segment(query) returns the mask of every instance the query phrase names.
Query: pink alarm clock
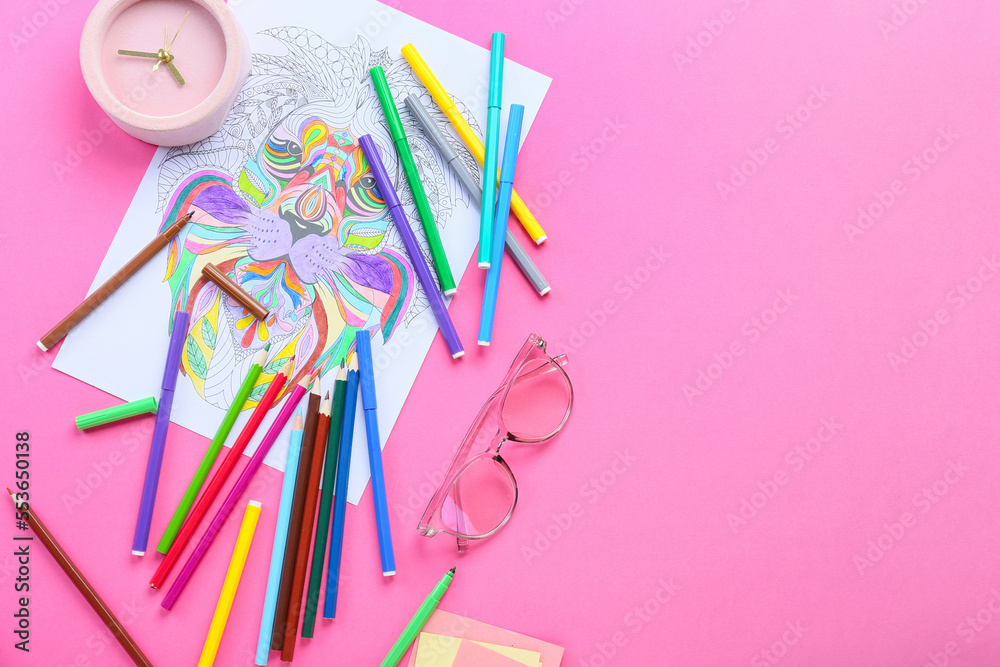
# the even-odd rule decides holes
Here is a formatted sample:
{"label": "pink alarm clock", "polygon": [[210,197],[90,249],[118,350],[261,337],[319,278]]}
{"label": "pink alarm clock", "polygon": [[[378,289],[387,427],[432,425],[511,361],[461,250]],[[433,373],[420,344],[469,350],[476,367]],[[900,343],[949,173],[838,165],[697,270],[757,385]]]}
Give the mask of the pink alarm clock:
{"label": "pink alarm clock", "polygon": [[91,94],[117,125],[132,136],[156,145],[173,146],[193,143],[209,137],[222,126],[250,70],[251,54],[247,37],[231,10],[220,0],[99,0],[83,28],[80,53],[83,76]]}

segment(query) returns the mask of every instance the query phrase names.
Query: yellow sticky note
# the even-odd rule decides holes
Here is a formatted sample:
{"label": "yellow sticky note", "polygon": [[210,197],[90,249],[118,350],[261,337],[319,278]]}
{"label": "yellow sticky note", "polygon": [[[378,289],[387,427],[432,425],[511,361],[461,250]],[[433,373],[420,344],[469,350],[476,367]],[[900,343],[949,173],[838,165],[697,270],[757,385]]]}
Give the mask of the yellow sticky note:
{"label": "yellow sticky note", "polygon": [[472,640],[475,643],[483,647],[512,659],[528,667],[540,667],[541,663],[540,657],[540,653],[530,650],[507,646]]}
{"label": "yellow sticky note", "polygon": [[[451,667],[461,647],[462,638],[452,637],[422,632],[419,636],[414,667]],[[483,647],[502,655],[528,667],[541,667],[541,654],[536,651],[466,639]]]}
{"label": "yellow sticky note", "polygon": [[452,637],[421,632],[419,636],[414,667],[451,667],[460,648],[462,638]]}

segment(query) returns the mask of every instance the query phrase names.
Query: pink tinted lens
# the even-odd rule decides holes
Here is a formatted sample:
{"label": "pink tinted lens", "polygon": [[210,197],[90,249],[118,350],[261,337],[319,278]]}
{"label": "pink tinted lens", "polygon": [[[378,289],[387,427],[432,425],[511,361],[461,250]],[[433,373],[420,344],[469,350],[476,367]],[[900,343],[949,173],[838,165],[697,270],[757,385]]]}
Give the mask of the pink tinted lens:
{"label": "pink tinted lens", "polygon": [[455,533],[473,538],[489,534],[503,524],[512,512],[516,496],[515,485],[506,466],[490,456],[476,459],[468,465],[455,481],[443,503],[441,515],[444,526]]}
{"label": "pink tinted lens", "polygon": [[567,419],[572,399],[572,390],[563,372],[553,363],[547,359],[537,359],[526,362],[512,382],[502,409],[503,421],[508,431],[516,437],[533,440],[540,440],[550,436],[560,429]]}

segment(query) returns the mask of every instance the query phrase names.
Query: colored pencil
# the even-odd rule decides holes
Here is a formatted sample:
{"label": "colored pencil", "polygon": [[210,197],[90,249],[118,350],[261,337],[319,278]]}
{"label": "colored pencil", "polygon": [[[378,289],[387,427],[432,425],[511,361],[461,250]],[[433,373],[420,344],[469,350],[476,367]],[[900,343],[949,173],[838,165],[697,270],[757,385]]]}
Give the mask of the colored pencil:
{"label": "colored pencil", "polygon": [[323,470],[321,500],[317,519],[312,561],[301,635],[304,639],[313,637],[325,562],[326,550],[333,504],[333,497],[336,480],[338,455],[340,448],[341,431],[347,382],[347,371],[342,361],[335,382],[325,460]]}
{"label": "colored pencil", "polygon": [[188,486],[159,542],[157,549],[160,553],[167,554],[210,471],[246,401],[253,389],[263,369],[270,345],[268,344],[257,356],[252,364],[246,377],[232,402],[191,481]]}
{"label": "colored pencil", "polygon": [[436,585],[432,592],[427,596],[381,663],[379,667],[395,667],[426,623],[450,585],[457,569],[453,566]]}
{"label": "colored pencil", "polygon": [[401,162],[428,245],[436,273],[443,293],[447,296],[455,293],[457,288],[432,211],[415,162],[384,71],[380,65],[370,69],[373,85],[384,113],[391,138]]}
{"label": "colored pencil", "polygon": [[155,589],[160,588],[175,565],[217,496],[218,496],[232,471],[241,458],[246,447],[256,432],[265,416],[284,387],[294,365],[293,359],[289,359],[279,372],[271,381],[268,388],[235,442],[182,526],[168,552],[157,568],[150,582],[151,587]]}
{"label": "colored pencil", "polygon": [[[482,189],[475,177],[443,134],[417,96],[411,93],[404,100],[405,105],[436,149],[477,205],[482,203]],[[543,296],[551,290],[550,285],[515,235],[507,228],[505,238],[505,247],[521,271],[539,295]]]}
{"label": "colored pencil", "polygon": [[379,434],[373,360],[369,333],[363,329],[356,332],[356,346],[359,368],[360,390],[366,427],[369,459],[377,532],[383,576],[391,576],[396,574],[382,461],[381,442]]}
{"label": "colored pencil", "polygon": [[505,143],[500,187],[497,204],[496,227],[495,232],[497,244],[494,254],[494,261],[488,273],[484,291],[478,339],[478,345],[487,346],[491,343],[502,264],[502,249],[499,242],[505,232],[509,215],[510,200],[522,125],[524,106],[514,103],[509,109],[507,132]]}
{"label": "colored pencil", "polygon": [[213,264],[209,263],[202,268],[202,275],[219,287],[222,291],[238,303],[258,320],[264,320],[268,314],[268,309],[240,287],[235,281],[230,278]]}
{"label": "colored pencil", "polygon": [[421,248],[416,238],[390,178],[384,167],[378,150],[371,136],[366,134],[359,138],[359,143],[387,208],[388,208],[422,287],[453,358],[458,358],[464,355],[464,349],[449,314],[442,295],[432,277]]}
{"label": "colored pencil", "polygon": [[320,389],[318,381],[311,390],[306,411],[302,448],[297,472],[285,547],[274,624],[271,637],[271,650],[281,651],[283,647],[286,622],[290,607],[297,552],[303,517],[305,501],[319,417],[320,399]]}
{"label": "colored pencil", "polygon": [[478,252],[478,268],[490,268],[494,255],[492,249],[496,211],[497,183],[491,176],[496,173],[499,166],[499,150],[500,118],[503,74],[505,35],[499,32],[494,32],[491,40],[489,84],[484,165],[483,193],[481,203],[480,236]]}
{"label": "colored pencil", "polygon": [[217,653],[242,575],[261,511],[261,503],[252,499],[247,505],[222,588],[197,667],[212,667]]}
{"label": "colored pencil", "polygon": [[307,570],[321,476],[330,422],[331,405],[328,391],[321,407],[317,424],[315,442],[307,484],[293,577],[290,600],[284,631],[284,637],[281,658],[282,662],[292,662],[294,655],[294,650],[301,610],[304,586]]}
{"label": "colored pencil", "polygon": [[290,515],[297,467],[301,449],[303,422],[301,408],[296,416],[291,434],[279,504],[278,514],[265,593],[265,599],[257,645],[255,664],[262,666],[266,665],[269,656],[270,642],[277,600],[288,523]]}
{"label": "colored pencil", "polygon": [[109,297],[167,244],[193,216],[193,211],[176,221],[159,234],[130,260],[39,340],[37,344],[42,351],[48,350]]}
{"label": "colored pencil", "polygon": [[[466,121],[450,96],[412,44],[406,44],[402,49],[402,54],[409,63],[417,76],[428,90],[435,101],[448,118],[465,145],[480,164],[484,164],[485,148],[482,142]],[[512,209],[531,238],[539,245],[548,238],[537,220],[515,190],[512,194]],[[499,173],[495,178],[499,182]]]}
{"label": "colored pencil", "polygon": [[[7,491],[14,503],[17,519],[26,522],[50,554],[101,619],[136,665],[143,667],[153,667],[151,663],[122,624],[80,571],[52,534],[40,520],[34,507],[29,508],[27,503],[18,503],[15,493],[8,488]],[[27,537],[14,537],[14,541],[31,539]]]}
{"label": "colored pencil", "polygon": [[306,377],[292,391],[253,455],[221,506],[216,515],[161,603],[165,609],[172,609],[177,600],[189,582],[194,572],[204,557],[215,538],[262,464],[264,459],[291,416],[292,412],[307,389],[306,383],[312,378]]}
{"label": "colored pencil", "polygon": [[333,516],[332,520],[323,617],[329,619],[335,618],[338,595],[340,566],[341,565],[348,485],[354,431],[355,415],[357,406],[358,386],[357,360],[356,356],[351,362],[351,367],[347,375],[341,436],[338,459]]}
{"label": "colored pencil", "polygon": [[161,387],[161,394],[158,406],[144,480],[132,548],[132,555],[143,556],[146,550],[167,436],[173,399],[189,322],[189,314],[184,311],[175,311]]}

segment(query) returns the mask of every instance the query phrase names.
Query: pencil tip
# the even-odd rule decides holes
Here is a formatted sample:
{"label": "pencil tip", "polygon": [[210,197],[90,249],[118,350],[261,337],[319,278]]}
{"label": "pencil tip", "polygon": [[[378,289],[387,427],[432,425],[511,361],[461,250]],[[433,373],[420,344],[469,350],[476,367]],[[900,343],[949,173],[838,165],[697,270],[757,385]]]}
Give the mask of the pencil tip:
{"label": "pencil tip", "polygon": [[269,343],[267,343],[264,349],[266,351],[268,351],[270,349],[271,345],[270,341]]}

